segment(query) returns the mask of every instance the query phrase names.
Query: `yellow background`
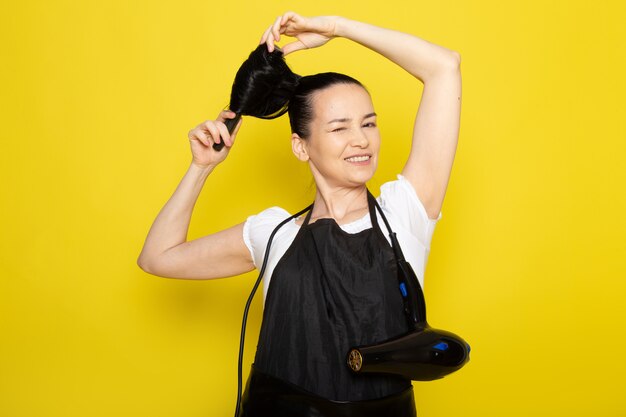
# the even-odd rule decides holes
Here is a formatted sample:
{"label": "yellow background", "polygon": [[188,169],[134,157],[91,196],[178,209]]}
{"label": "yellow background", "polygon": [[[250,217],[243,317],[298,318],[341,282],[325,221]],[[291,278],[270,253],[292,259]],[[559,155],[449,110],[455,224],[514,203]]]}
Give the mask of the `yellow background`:
{"label": "yellow background", "polygon": [[[237,357],[242,311],[258,272],[235,278],[210,281],[164,279],[144,273],[135,263],[151,224],[192,161],[186,132],[226,107],[235,72],[276,16],[290,9],[304,15],[339,15],[411,33],[462,54],[463,94],[460,140],[447,195],[432,243],[425,285],[430,325],[458,333],[472,345],[471,361],[460,371],[436,382],[414,382],[419,416],[626,416],[624,311],[626,279],[625,106],[626,40],[624,2],[534,1],[362,2],[358,1],[246,2],[127,2],[29,1],[6,4],[0,14],[2,173],[0,273],[0,415],[4,417],[111,416],[190,417],[232,415],[235,406]],[[308,170],[291,156],[287,115],[271,121],[246,118],[229,159],[210,176],[195,208],[189,240],[226,228],[269,206],[278,204],[293,212],[308,205],[314,195]],[[325,71],[346,72],[365,83],[373,97],[383,138],[381,163],[370,188],[377,196],[380,185],[402,170],[423,85],[387,59],[347,39],[336,39],[315,50],[297,52],[286,58],[294,71],[303,75]],[[262,296],[258,292],[250,313],[244,364],[244,384],[254,353],[260,325]]]}

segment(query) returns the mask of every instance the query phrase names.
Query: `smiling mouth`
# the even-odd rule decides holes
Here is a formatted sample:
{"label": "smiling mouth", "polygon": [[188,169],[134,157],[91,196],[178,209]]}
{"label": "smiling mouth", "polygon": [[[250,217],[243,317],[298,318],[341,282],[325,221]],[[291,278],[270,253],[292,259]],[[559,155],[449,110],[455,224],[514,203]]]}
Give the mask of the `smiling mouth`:
{"label": "smiling mouth", "polygon": [[346,161],[351,162],[363,162],[367,161],[372,157],[369,155],[363,155],[359,156],[355,156],[347,158],[345,158]]}

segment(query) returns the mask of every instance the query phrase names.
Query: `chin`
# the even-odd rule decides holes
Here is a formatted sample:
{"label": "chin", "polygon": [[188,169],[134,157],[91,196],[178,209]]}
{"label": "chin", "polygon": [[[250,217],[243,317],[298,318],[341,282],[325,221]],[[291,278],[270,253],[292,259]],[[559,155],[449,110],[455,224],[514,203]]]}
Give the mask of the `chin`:
{"label": "chin", "polygon": [[360,185],[364,185],[372,179],[374,175],[375,171],[368,173],[364,173],[361,175],[356,175],[352,176],[348,179],[351,183]]}

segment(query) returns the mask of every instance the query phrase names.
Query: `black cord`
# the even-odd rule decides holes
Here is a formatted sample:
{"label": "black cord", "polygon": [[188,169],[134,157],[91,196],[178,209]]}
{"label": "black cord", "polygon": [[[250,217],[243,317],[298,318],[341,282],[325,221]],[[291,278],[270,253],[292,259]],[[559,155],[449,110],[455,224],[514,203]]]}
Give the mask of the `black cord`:
{"label": "black cord", "polygon": [[[404,302],[404,307],[408,322],[410,328],[414,329],[423,323],[426,323],[426,308],[424,294],[418,279],[410,264],[405,259],[395,232],[393,232],[381,208],[375,198],[371,197],[376,207],[379,211],[388,230],[391,241],[398,270],[398,277]],[[404,285],[404,290],[401,289]]]}
{"label": "black cord", "polygon": [[376,208],[378,209],[387,229],[388,229],[391,241],[391,245],[394,251],[397,263],[399,260],[405,261],[403,253],[398,242],[396,233],[392,231],[392,230],[381,208],[375,198],[374,199],[372,195],[372,200]]}
{"label": "black cord", "polygon": [[238,371],[238,388],[236,408],[235,413],[235,417],[239,416],[240,405],[241,401],[242,381],[242,366],[245,332],[248,311],[261,279],[264,273],[269,255],[269,250],[274,236],[278,230],[278,229],[291,220],[299,216],[312,208],[313,203],[306,208],[284,220],[274,229],[269,238],[264,257],[263,263],[258,277],[247,301],[244,312],[241,333],[239,354]]}

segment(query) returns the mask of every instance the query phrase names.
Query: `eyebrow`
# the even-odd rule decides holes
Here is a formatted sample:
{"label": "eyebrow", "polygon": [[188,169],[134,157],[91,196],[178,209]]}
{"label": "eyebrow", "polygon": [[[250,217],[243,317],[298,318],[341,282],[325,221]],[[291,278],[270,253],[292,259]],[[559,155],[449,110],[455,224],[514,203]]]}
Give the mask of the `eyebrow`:
{"label": "eyebrow", "polygon": [[[334,119],[328,122],[327,124],[331,124],[335,122],[347,122],[353,120],[350,118],[340,118],[338,119]],[[373,116],[377,116],[378,115],[374,112],[367,114],[363,117],[363,120]]]}

